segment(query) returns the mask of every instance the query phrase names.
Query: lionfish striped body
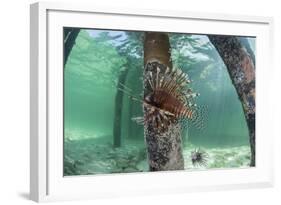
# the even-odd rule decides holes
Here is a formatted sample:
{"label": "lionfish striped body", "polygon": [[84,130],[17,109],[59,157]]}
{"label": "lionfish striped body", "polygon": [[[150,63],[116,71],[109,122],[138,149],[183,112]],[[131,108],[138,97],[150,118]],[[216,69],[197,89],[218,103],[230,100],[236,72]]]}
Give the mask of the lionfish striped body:
{"label": "lionfish striped body", "polygon": [[153,62],[146,65],[145,85],[147,85],[145,90],[147,91],[144,95],[144,113],[143,123],[152,124],[152,126],[155,126],[162,131],[165,131],[169,126],[172,123],[178,122],[181,119],[186,119],[196,124],[201,125],[198,120],[198,113],[193,98],[199,95],[193,92],[188,86],[190,82],[187,74],[183,72],[179,69],[173,68],[172,69],[157,62]]}
{"label": "lionfish striped body", "polygon": [[185,104],[176,97],[167,92],[167,91],[159,89],[160,90],[157,89],[149,95],[149,98],[145,97],[145,102],[149,105],[147,106],[151,105],[157,107],[162,110],[167,112],[171,114],[170,115],[175,117],[176,118],[181,118],[179,117],[187,118],[191,119],[193,114],[192,110],[185,105]]}

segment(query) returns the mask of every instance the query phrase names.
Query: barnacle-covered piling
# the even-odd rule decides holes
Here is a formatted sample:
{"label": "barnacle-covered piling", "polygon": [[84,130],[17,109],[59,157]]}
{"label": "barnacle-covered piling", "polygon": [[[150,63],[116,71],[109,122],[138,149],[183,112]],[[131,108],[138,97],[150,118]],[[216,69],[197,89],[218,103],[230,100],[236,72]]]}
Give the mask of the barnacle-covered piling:
{"label": "barnacle-covered piling", "polygon": [[250,55],[245,48],[241,43],[237,37],[225,36],[209,35],[208,37],[220,55],[226,66],[229,74],[235,87],[243,107],[245,117],[247,122],[249,133],[249,139],[251,150],[251,166],[255,166],[255,66],[252,59]]}
{"label": "barnacle-covered piling", "polygon": [[[179,122],[171,122],[166,131],[161,131],[151,123],[148,120],[144,125],[144,131],[148,154],[149,168],[152,171],[179,170],[184,170],[184,161],[182,153],[181,134],[181,130]],[[146,32],[144,42],[144,63],[145,67],[144,72],[144,79],[148,79],[151,71],[155,75],[157,72],[157,67],[161,73],[165,72],[164,68],[168,67],[172,68],[172,62],[170,56],[170,48],[169,39],[168,35],[164,33],[150,32]],[[148,95],[152,91],[148,80],[144,80],[144,96]],[[149,115],[150,110],[144,105],[143,107],[144,111],[144,118]],[[154,62],[156,63],[151,64],[149,71],[147,64]]]}
{"label": "barnacle-covered piling", "polygon": [[193,99],[199,95],[193,92],[189,85],[191,82],[187,74],[178,68],[172,67],[172,63],[170,57],[170,48],[168,35],[164,33],[151,33],[147,32],[145,36],[144,49],[144,58],[145,62],[144,73],[144,92],[143,105],[144,115],[143,119],[137,119],[138,122],[142,122],[144,124],[145,132],[145,136],[147,144],[149,162],[151,170],[177,170],[185,168],[182,155],[181,140],[181,123],[183,120],[187,120],[198,128],[202,125],[200,118],[200,113]]}

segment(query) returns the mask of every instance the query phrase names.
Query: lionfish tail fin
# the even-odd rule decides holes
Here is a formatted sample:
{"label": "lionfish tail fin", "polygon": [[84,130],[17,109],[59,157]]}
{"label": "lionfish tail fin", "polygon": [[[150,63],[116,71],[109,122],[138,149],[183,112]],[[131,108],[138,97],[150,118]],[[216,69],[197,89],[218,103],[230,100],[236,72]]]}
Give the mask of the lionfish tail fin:
{"label": "lionfish tail fin", "polygon": [[198,106],[193,108],[193,115],[191,119],[188,121],[190,122],[189,125],[196,128],[196,129],[200,130],[204,130],[206,125],[206,122],[208,118],[208,110],[207,106]]}

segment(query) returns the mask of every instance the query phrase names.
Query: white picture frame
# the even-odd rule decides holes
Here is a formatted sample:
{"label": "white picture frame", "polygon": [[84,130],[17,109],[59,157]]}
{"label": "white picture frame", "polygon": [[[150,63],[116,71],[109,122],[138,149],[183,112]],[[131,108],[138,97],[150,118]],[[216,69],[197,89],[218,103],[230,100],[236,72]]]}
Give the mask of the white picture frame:
{"label": "white picture frame", "polygon": [[[127,196],[131,195],[216,190],[273,186],[273,162],[272,158],[273,142],[273,135],[269,129],[272,117],[267,108],[270,104],[267,92],[270,88],[270,72],[273,68],[271,59],[273,47],[273,19],[268,17],[239,16],[233,15],[176,11],[164,11],[115,8],[98,8],[94,5],[66,3],[44,3],[31,4],[30,27],[30,93],[30,116],[31,120],[30,135],[30,198],[36,202],[47,201],[82,199],[88,199],[102,197]],[[256,166],[251,168],[201,171],[176,171],[170,172],[118,174],[72,177],[63,177],[62,164],[63,164],[62,145],[63,141],[62,128],[62,70],[63,66],[62,51],[62,26],[93,28],[104,28],[111,29],[164,31],[217,34],[247,35],[257,36],[256,75],[257,99],[256,139]]]}

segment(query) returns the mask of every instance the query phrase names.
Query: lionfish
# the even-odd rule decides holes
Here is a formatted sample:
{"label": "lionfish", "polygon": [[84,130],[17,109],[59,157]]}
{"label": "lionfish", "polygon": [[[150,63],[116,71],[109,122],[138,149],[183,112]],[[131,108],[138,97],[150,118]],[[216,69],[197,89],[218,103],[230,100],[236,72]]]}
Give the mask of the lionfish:
{"label": "lionfish", "polygon": [[209,157],[209,155],[204,151],[199,148],[191,152],[191,159],[193,166],[207,166],[207,160]]}
{"label": "lionfish", "polygon": [[140,100],[135,97],[129,96],[134,100],[140,101],[143,105],[144,109],[144,117],[139,117],[133,118],[137,123],[142,124],[148,124],[156,127],[159,131],[163,132],[167,130],[172,123],[183,122],[186,120],[194,125],[198,128],[203,128],[203,122],[200,110],[194,102],[195,97],[199,96],[199,93],[195,93],[188,86],[191,82],[187,74],[180,69],[176,68],[169,68],[169,67],[157,62],[148,62],[145,67],[145,73],[144,82],[146,91],[143,96],[143,100]]}

